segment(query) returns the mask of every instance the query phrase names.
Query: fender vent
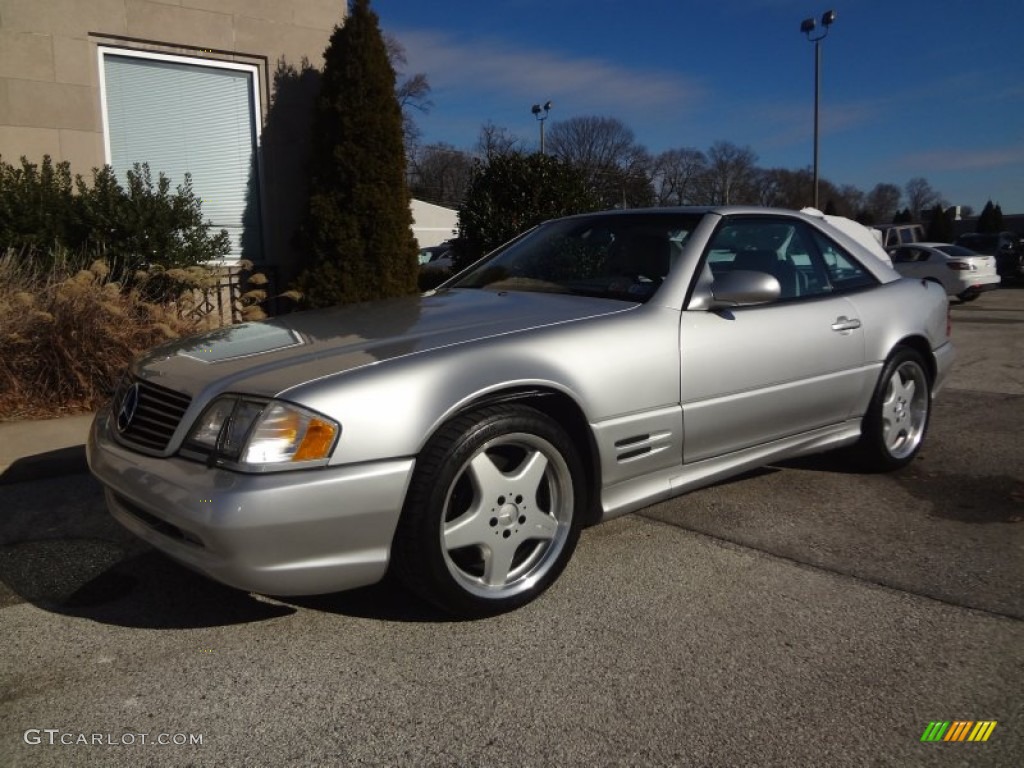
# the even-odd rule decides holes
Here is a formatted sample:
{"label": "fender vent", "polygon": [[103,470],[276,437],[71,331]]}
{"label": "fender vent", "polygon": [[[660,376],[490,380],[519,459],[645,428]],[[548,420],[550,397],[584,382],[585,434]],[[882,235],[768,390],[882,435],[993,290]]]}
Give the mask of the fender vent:
{"label": "fender vent", "polygon": [[617,454],[616,458],[619,463],[623,463],[660,452],[669,447],[669,440],[671,433],[666,431],[654,434],[643,434],[621,439],[613,443]]}

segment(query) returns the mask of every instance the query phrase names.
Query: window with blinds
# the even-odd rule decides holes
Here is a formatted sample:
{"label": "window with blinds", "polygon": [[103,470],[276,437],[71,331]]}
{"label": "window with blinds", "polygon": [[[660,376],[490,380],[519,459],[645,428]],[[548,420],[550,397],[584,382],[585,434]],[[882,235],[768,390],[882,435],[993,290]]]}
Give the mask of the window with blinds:
{"label": "window with blinds", "polygon": [[107,160],[124,183],[125,173],[135,163],[148,163],[155,180],[161,171],[170,179],[173,188],[184,181],[186,172],[191,174],[193,192],[202,200],[203,216],[211,222],[214,230],[227,229],[233,246],[229,258],[262,261],[262,231],[257,154],[259,104],[256,67],[232,64],[198,64],[178,57],[101,49],[105,133]]}

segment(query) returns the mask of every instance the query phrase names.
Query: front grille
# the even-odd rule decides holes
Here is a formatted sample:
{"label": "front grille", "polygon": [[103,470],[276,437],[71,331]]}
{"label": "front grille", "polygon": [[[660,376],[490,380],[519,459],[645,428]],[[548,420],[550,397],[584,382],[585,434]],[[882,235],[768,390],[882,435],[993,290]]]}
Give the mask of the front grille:
{"label": "front grille", "polygon": [[[166,449],[171,439],[191,401],[191,397],[140,379],[131,378],[124,381],[115,396],[113,407],[119,437],[126,442],[155,451],[162,451]],[[126,403],[134,386],[137,390],[137,404],[133,413],[129,413],[130,405]]]}

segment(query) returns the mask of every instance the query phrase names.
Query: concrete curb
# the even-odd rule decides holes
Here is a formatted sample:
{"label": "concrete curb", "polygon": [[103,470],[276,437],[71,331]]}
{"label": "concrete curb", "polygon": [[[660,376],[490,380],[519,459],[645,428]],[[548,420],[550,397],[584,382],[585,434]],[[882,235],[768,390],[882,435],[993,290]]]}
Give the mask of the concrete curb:
{"label": "concrete curb", "polygon": [[56,419],[30,421],[0,422],[0,485],[10,484],[58,477],[87,471],[85,445],[94,414],[82,414]]}

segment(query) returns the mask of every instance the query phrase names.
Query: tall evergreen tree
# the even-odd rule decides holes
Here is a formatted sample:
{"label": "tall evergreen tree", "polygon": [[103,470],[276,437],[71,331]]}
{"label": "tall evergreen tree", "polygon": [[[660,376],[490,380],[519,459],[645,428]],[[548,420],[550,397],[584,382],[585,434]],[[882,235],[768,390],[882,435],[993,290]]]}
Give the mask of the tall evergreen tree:
{"label": "tall evergreen tree", "polygon": [[296,282],[308,306],[318,307],[412,294],[417,291],[417,257],[406,180],[402,112],[395,94],[395,77],[376,15],[370,8],[370,0],[352,0],[345,23],[335,28],[326,51],[320,92],[314,107],[309,204],[301,236],[308,264]]}
{"label": "tall evergreen tree", "polygon": [[999,231],[999,227],[996,222],[995,206],[990,199],[984,207],[976,223],[976,232],[981,233],[994,233]]}
{"label": "tall evergreen tree", "polygon": [[929,222],[927,228],[925,239],[932,242],[945,243],[951,243],[954,237],[954,228],[949,213],[943,209],[940,204],[936,204],[932,209],[929,215]]}
{"label": "tall evergreen tree", "polygon": [[996,203],[993,212],[993,231],[998,232],[1004,231],[1003,212],[1000,204]]}

